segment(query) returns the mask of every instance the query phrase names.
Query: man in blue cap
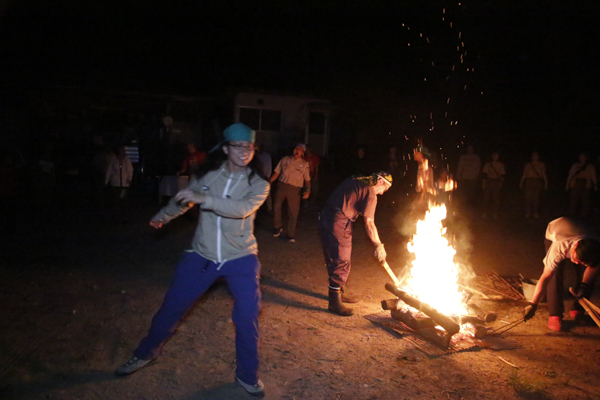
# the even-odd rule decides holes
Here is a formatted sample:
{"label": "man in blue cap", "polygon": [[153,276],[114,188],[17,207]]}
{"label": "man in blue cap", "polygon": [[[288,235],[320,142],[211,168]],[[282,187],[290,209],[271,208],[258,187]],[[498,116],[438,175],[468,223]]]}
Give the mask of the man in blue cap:
{"label": "man in blue cap", "polygon": [[261,295],[259,283],[260,267],[256,238],[253,233],[255,213],[269,194],[269,184],[261,175],[258,163],[253,160],[255,132],[240,122],[227,128],[224,133],[225,139],[219,146],[221,153],[212,150],[209,158],[196,173],[187,188],[178,192],[170,202],[151,219],[150,225],[157,229],[187,211],[195,204],[200,205],[200,214],[196,231],[191,248],[185,252],[176,269],[175,276],[160,308],[154,317],[148,334],[140,343],[129,360],[114,372],[119,377],[128,376],[157,359],[165,342],[174,332],[180,320],[212,284],[221,277],[225,280],[234,299],[232,319],[236,330],[235,337],[237,365],[234,380],[251,395],[257,397],[264,397],[264,385],[258,377],[259,356],[258,351],[259,336],[258,323]]}

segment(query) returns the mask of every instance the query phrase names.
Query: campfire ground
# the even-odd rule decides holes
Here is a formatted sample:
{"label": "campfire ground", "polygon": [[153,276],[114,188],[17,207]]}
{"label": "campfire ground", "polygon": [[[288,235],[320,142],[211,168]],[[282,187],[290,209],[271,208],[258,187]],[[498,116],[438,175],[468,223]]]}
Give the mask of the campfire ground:
{"label": "campfire ground", "polygon": [[[128,225],[114,225],[97,216],[84,204],[63,212],[58,220],[40,225],[28,218],[2,240],[3,261],[0,270],[0,299],[3,305],[0,323],[0,394],[1,399],[182,399],[245,399],[250,397],[232,383],[235,362],[233,326],[230,319],[232,300],[223,283],[217,283],[198,303],[180,325],[158,362],[125,379],[114,378],[113,370],[128,358],[145,331],[165,292],[179,256],[191,240],[195,223],[183,217],[156,232],[146,225],[158,205],[148,201],[136,208]],[[600,328],[593,326],[569,326],[569,332],[552,333],[546,329],[547,312],[543,306],[534,319],[504,334],[521,345],[521,349],[498,351],[479,349],[430,358],[394,332],[368,321],[364,316],[381,311],[380,301],[392,297],[383,286],[389,280],[383,268],[376,263],[360,222],[355,225],[353,268],[348,289],[362,298],[353,317],[345,318],[326,312],[327,280],[316,227],[316,209],[308,208],[300,218],[296,245],[271,237],[271,217],[261,213],[256,228],[262,265],[261,363],[260,374],[268,389],[267,399],[350,399],[354,400],[443,399],[599,399]],[[541,271],[542,241],[546,220],[532,221],[515,217],[494,221],[482,221],[467,213],[456,220],[462,224],[459,239],[476,272],[495,271],[504,276],[537,277]],[[381,202],[376,220],[387,247],[391,267],[398,271],[406,259],[406,238],[396,229],[403,210],[394,204]],[[482,308],[499,313],[499,325],[521,317],[523,302],[477,300]]]}

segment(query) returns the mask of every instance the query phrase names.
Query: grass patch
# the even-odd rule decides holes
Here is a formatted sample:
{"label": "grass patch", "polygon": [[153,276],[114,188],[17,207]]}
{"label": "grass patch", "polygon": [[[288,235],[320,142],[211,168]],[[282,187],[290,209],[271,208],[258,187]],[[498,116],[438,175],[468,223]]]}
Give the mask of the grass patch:
{"label": "grass patch", "polygon": [[553,398],[544,390],[544,386],[542,382],[531,382],[518,375],[518,371],[515,370],[509,378],[508,384],[514,389],[518,396],[524,399],[531,400],[550,400]]}

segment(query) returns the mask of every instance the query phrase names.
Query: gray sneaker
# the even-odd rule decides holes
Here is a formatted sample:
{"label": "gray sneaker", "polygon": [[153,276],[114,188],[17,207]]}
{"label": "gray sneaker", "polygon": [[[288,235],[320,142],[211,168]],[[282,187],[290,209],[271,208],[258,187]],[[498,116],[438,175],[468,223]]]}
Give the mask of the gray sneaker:
{"label": "gray sneaker", "polygon": [[251,396],[259,398],[261,398],[265,396],[265,387],[262,381],[259,378],[256,385],[251,385],[247,384],[242,381],[236,376],[235,377],[235,381],[248,392]]}
{"label": "gray sneaker", "polygon": [[136,356],[130,358],[127,362],[115,370],[115,375],[118,377],[123,377],[128,376],[136,372],[140,369],[156,361],[156,359],[145,360],[134,357]]}

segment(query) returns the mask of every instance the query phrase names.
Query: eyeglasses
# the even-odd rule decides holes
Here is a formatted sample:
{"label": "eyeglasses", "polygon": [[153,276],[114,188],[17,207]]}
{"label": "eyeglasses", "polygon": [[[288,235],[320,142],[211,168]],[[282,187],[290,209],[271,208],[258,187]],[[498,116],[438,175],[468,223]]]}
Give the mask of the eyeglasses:
{"label": "eyeglasses", "polygon": [[238,151],[253,151],[255,148],[253,144],[248,145],[238,144],[231,144],[231,143],[228,145]]}

